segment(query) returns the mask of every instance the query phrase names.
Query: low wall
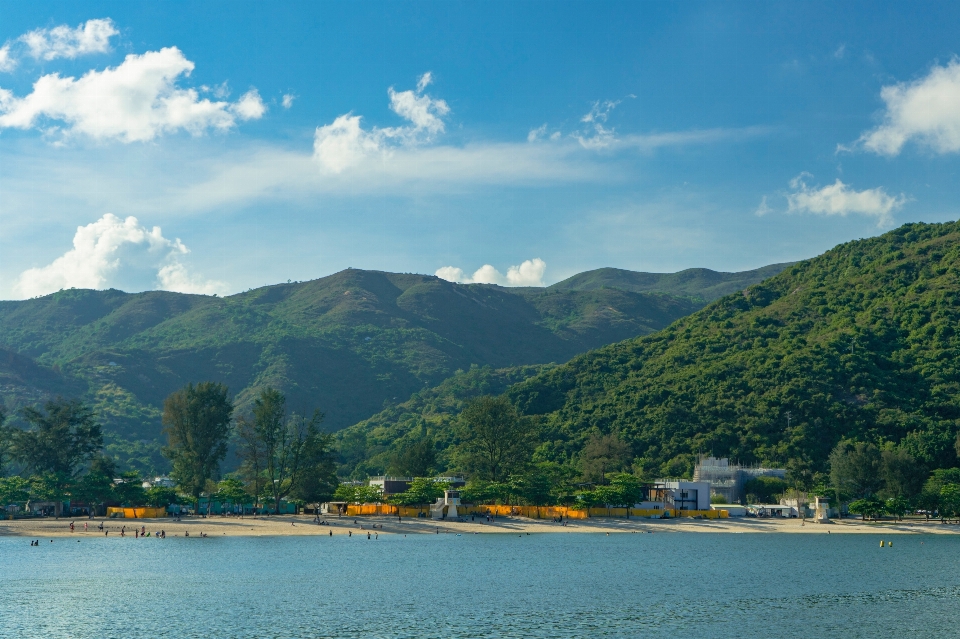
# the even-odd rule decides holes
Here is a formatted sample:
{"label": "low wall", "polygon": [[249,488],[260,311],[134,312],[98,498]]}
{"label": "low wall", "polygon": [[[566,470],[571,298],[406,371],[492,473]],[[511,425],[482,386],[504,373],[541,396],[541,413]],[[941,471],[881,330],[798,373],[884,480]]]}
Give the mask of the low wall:
{"label": "low wall", "polygon": [[121,507],[108,507],[106,515],[109,518],[115,515],[119,517],[136,519],[137,518],[160,518],[168,516],[166,508],[142,507],[131,508]]}
{"label": "low wall", "polygon": [[[598,507],[587,509],[576,509],[560,506],[469,505],[457,507],[458,515],[476,515],[517,516],[535,519],[586,519],[590,517],[617,517],[621,518],[634,517],[642,518],[666,515],[673,518],[682,517],[701,517],[707,519],[728,518],[728,512],[724,510],[673,510],[608,508]],[[420,509],[411,507],[402,507],[386,504],[347,505],[346,516],[381,515],[408,517],[416,517],[420,511],[429,514],[429,508]]]}

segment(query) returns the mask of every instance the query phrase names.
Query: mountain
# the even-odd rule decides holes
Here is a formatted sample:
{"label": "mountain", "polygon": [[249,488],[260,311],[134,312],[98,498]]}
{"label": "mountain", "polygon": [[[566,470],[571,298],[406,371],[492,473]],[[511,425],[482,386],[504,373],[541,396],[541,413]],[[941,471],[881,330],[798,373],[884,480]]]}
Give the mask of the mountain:
{"label": "mountain", "polygon": [[190,381],[217,380],[229,386],[241,411],[245,411],[260,388],[270,384],[286,393],[291,410],[324,410],[326,428],[336,430],[361,421],[438,384],[460,370],[489,366],[494,370],[567,361],[575,355],[606,344],[656,331],[702,307],[699,299],[612,287],[590,288],[504,288],[492,285],[461,285],[430,276],[349,269],[318,280],[269,286],[224,298],[157,291],[130,294],[115,290],[67,290],[31,300],[0,302],[0,347],[16,358],[18,374],[0,372],[0,393],[8,406],[14,407],[58,394],[79,395],[92,404],[105,428],[108,449],[119,462],[147,469],[162,469],[160,416],[164,397]]}
{"label": "mountain", "polygon": [[547,290],[584,291],[610,288],[639,293],[655,292],[680,297],[686,297],[708,302],[745,288],[778,274],[793,263],[779,263],[748,271],[733,273],[719,272],[703,268],[693,268],[674,273],[653,273],[637,272],[613,268],[603,268],[581,273],[550,286]]}
{"label": "mountain", "polygon": [[589,433],[617,431],[632,447],[638,465],[655,474],[672,475],[689,474],[697,452],[731,457],[746,463],[762,462],[823,471],[828,453],[842,437],[898,444],[932,467],[956,466],[960,417],[960,223],[941,224],[909,224],[879,237],[843,244],[814,259],[795,264],[773,278],[726,296],[655,334],[623,341],[582,355],[511,387],[507,392],[525,414],[538,416],[549,448],[541,452],[561,460],[578,452]]}

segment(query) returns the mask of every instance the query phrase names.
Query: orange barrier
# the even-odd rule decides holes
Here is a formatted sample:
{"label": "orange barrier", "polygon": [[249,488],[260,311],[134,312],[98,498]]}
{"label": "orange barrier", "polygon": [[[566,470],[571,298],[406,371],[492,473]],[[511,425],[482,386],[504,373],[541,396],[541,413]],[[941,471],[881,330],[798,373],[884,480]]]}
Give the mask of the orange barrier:
{"label": "orange barrier", "polygon": [[[474,505],[458,507],[458,515],[474,515],[517,516],[535,519],[585,519],[591,517],[611,517],[628,518],[628,508],[614,508],[596,507],[588,509],[575,509],[563,506],[515,506],[495,504],[491,505]],[[421,511],[429,514],[429,506],[422,509],[410,507],[402,507],[386,504],[367,504],[357,505],[353,504],[347,506],[346,516],[385,515],[416,518]],[[689,510],[629,509],[629,517],[638,517],[642,518],[665,515],[670,518],[699,516],[705,519],[727,518],[730,514],[725,510]]]}
{"label": "orange barrier", "polygon": [[109,518],[117,514],[119,517],[135,519],[140,518],[159,518],[169,516],[165,508],[145,507],[108,507],[106,516]]}

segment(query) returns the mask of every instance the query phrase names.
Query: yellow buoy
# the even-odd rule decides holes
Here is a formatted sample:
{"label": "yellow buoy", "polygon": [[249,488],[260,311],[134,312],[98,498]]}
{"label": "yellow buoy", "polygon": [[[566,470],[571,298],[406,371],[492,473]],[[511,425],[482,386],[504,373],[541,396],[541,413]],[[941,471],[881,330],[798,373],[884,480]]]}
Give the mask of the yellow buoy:
{"label": "yellow buoy", "polygon": [[892,547],[892,541],[891,541],[889,542],[888,543],[888,547]]}
{"label": "yellow buoy", "polygon": [[881,548],[884,547],[884,542],[882,539],[880,542],[880,546]]}

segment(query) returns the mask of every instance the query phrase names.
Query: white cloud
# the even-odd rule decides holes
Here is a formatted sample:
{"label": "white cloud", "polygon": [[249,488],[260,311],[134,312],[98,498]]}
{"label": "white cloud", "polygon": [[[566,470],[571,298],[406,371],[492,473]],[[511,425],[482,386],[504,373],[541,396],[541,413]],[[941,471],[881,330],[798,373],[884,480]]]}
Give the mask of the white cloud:
{"label": "white cloud", "polygon": [[234,103],[199,98],[197,90],[180,88],[175,84],[180,76],[189,76],[195,66],[175,46],[140,55],[130,54],[119,66],[101,71],[91,70],[79,79],[52,74],[42,76],[33,84],[33,92],[22,98],[15,97],[8,91],[0,89],[0,128],[32,128],[46,120],[59,121],[65,125],[64,135],[81,134],[96,139],[115,139],[125,142],[148,141],[162,134],[183,130],[198,135],[209,129],[224,130],[234,127],[238,120],[258,119],[267,110],[256,90],[252,89]]}
{"label": "white cloud", "polygon": [[862,135],[858,141],[868,150],[882,155],[893,156],[899,154],[905,144],[912,140],[941,154],[960,151],[960,60],[954,58],[945,66],[935,65],[926,77],[907,83],[900,83],[882,88],[881,97],[886,104],[883,122],[879,127]]}
{"label": "white cloud", "polygon": [[0,49],[0,72],[11,72],[17,65],[17,61],[11,52],[11,47],[9,43],[5,43]]}
{"label": "white cloud", "polygon": [[282,104],[283,108],[288,109],[292,107],[293,103],[296,98],[296,96],[292,94],[286,94],[282,96]]}
{"label": "white cloud", "polygon": [[788,212],[846,216],[850,214],[857,214],[876,218],[879,226],[886,226],[892,223],[892,213],[901,208],[906,201],[906,197],[902,194],[896,197],[888,195],[882,187],[860,191],[856,191],[837,179],[834,184],[820,188],[810,188],[805,182],[805,178],[812,177],[806,172],[791,180],[790,187],[795,190],[787,195],[788,205]]}
{"label": "white cloud", "polygon": [[608,147],[616,141],[614,128],[605,128],[604,124],[608,119],[610,112],[619,105],[621,101],[596,101],[592,106],[589,112],[583,116],[580,121],[588,126],[586,130],[573,136],[584,147],[590,149],[600,149]]}
{"label": "white cloud", "polygon": [[26,33],[18,39],[28,46],[30,54],[36,59],[49,61],[59,58],[75,58],[82,55],[108,52],[110,48],[110,38],[119,33],[111,19],[91,19],[75,28],[62,25],[49,29],[39,29]]}
{"label": "white cloud", "polygon": [[146,228],[133,215],[123,220],[112,214],[106,214],[97,221],[77,228],[72,248],[46,266],[25,270],[18,279],[13,289],[24,298],[42,295],[66,288],[80,288],[101,289],[116,284],[118,280],[131,281],[138,271],[153,274],[161,288],[174,291],[211,293],[221,291],[224,287],[223,283],[208,281],[190,275],[178,259],[189,251],[179,239],[171,240],[163,237],[160,227]]}
{"label": "white cloud", "polygon": [[451,110],[443,99],[434,99],[422,92],[433,81],[429,72],[419,78],[416,90],[397,92],[392,87],[388,89],[391,110],[409,122],[406,126],[382,128],[374,127],[368,131],[361,128],[361,117],[350,114],[340,115],[330,124],[316,128],[314,143],[314,157],[323,169],[333,173],[339,173],[378,153],[386,153],[395,148],[411,147],[430,142],[445,129],[443,118]]}
{"label": "white cloud", "polygon": [[467,284],[472,283],[495,284],[503,286],[544,286],[543,277],[547,265],[540,257],[532,260],[526,260],[519,265],[509,267],[505,276],[491,265],[487,264],[475,271],[472,276],[467,277],[461,268],[449,266],[442,267],[435,272],[435,276],[448,281]]}
{"label": "white cloud", "polygon": [[773,211],[767,204],[767,196],[763,196],[760,204],[755,213],[759,218]]}

